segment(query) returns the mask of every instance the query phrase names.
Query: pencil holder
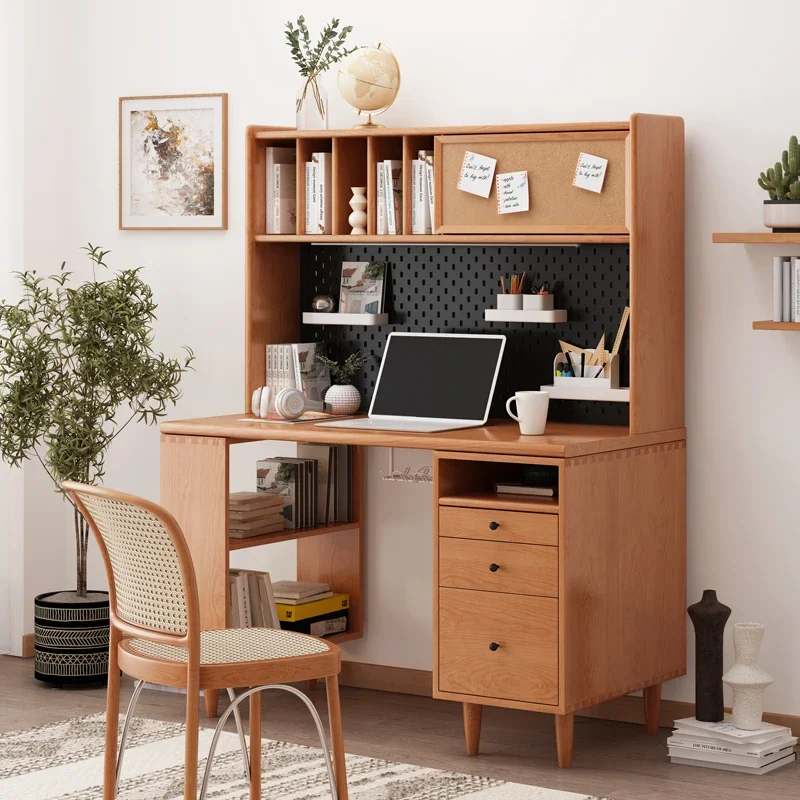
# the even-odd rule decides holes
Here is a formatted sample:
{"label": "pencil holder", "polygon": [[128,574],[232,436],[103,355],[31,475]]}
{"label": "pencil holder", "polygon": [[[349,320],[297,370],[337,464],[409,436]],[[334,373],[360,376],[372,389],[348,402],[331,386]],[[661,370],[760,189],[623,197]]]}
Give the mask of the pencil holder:
{"label": "pencil holder", "polygon": [[[559,366],[567,363],[567,357],[563,352],[559,352],[554,359],[553,376],[555,386],[565,386],[615,389],[619,388],[619,362],[617,356],[612,356],[607,366],[608,377],[595,377],[598,373],[598,366],[585,367],[585,372],[593,377],[580,377],[580,372],[579,359],[573,359],[573,368],[577,377],[561,377],[556,375]],[[595,352],[591,349],[587,348],[587,352]]]}
{"label": "pencil holder", "polygon": [[554,310],[554,294],[548,294],[544,295],[536,294],[527,294],[523,296],[523,310]]}
{"label": "pencil holder", "polygon": [[523,294],[504,294],[500,293],[496,295],[497,302],[496,306],[498,310],[521,310],[523,306]]}

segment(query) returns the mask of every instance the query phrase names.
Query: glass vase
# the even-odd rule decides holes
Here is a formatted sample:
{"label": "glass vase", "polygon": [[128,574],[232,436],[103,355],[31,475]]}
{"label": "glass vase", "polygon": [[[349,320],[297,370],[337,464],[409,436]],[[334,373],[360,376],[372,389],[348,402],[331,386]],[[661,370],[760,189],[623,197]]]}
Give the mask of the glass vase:
{"label": "glass vase", "polygon": [[319,130],[328,128],[328,100],[327,93],[324,88],[320,86],[314,77],[304,82],[297,93],[296,104],[296,126],[298,130]]}

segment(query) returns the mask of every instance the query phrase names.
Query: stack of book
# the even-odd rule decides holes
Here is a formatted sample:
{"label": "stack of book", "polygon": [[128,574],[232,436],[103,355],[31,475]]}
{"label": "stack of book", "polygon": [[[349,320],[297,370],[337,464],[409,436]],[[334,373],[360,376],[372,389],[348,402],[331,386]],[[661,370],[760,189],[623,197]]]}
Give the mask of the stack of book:
{"label": "stack of book", "polygon": [[280,497],[274,495],[257,492],[236,492],[229,495],[229,537],[236,539],[242,539],[282,530],[284,526],[283,504]]}
{"label": "stack of book", "polygon": [[296,198],[296,149],[288,147],[266,147],[266,234],[297,234]]}
{"label": "stack of book", "polygon": [[277,613],[282,628],[318,636],[323,636],[346,631],[348,619],[349,595],[331,591],[329,584],[292,581],[280,581],[273,584]]}
{"label": "stack of book", "polygon": [[773,322],[800,322],[800,257],[773,256]]}
{"label": "stack of book", "polygon": [[316,360],[316,343],[296,343],[292,344],[271,344],[266,347],[266,385],[270,390],[270,396],[274,398],[284,388],[299,389],[309,400],[322,401],[325,393],[331,384],[328,367]]}
{"label": "stack of book", "polygon": [[229,573],[229,602],[228,627],[263,627],[276,629],[281,628],[269,573],[246,570],[231,569]]}
{"label": "stack of book", "polygon": [[288,529],[314,527],[320,524],[351,521],[353,508],[352,447],[348,445],[297,444],[297,457],[275,457],[257,461],[257,489],[259,493],[275,496],[282,502],[283,526]]}
{"label": "stack of book", "polygon": [[417,159],[412,160],[411,165],[412,169],[411,184],[413,194],[411,207],[412,217],[412,234],[432,234],[432,224],[434,217],[434,186],[433,151],[419,150]]}
{"label": "stack of book", "polygon": [[311,154],[311,161],[305,163],[305,174],[306,178],[305,193],[306,206],[305,211],[305,225],[304,229],[306,234],[330,234],[332,230],[332,201],[331,192],[332,170],[332,154],[328,152],[319,152]]}
{"label": "stack of book", "polygon": [[796,757],[794,748],[798,740],[788,727],[765,723],[757,730],[749,731],[736,728],[732,723],[730,715],[726,715],[724,721],[715,723],[698,721],[694,718],[676,720],[672,736],[668,739],[669,755],[672,763],[761,775],[793,762]]}
{"label": "stack of book", "polygon": [[388,159],[377,163],[377,205],[376,234],[381,235],[397,235],[403,233],[402,226],[402,161]]}
{"label": "stack of book", "polygon": [[494,483],[494,493],[530,496],[547,497],[551,498],[557,496],[558,476],[558,468],[541,465],[530,465],[523,470],[522,480],[516,481],[511,480]]}

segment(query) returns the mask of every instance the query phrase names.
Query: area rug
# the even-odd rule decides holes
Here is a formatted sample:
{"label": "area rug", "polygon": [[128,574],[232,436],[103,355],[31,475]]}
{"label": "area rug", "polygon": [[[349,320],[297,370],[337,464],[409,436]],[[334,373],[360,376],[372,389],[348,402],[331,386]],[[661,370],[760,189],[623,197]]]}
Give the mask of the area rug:
{"label": "area rug", "polygon": [[[99,800],[102,794],[102,762],[105,724],[103,713],[0,736],[0,797],[4,800]],[[349,793],[352,800],[526,800],[604,800],[590,796],[357,756],[347,755]],[[182,800],[183,725],[138,718],[132,725],[118,800]],[[321,750],[273,740],[263,740],[263,797],[275,800],[328,800],[330,794]],[[214,800],[246,800],[248,795],[237,734],[225,732],[220,738],[208,796]],[[204,728],[200,734],[200,754],[207,754],[213,731]]]}

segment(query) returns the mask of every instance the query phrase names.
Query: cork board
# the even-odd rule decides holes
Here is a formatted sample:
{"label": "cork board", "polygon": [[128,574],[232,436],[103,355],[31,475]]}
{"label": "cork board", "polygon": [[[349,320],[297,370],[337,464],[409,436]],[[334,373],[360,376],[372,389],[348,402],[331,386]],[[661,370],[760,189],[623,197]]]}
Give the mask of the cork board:
{"label": "cork board", "polygon": [[[461,135],[435,137],[436,199],[436,233],[626,233],[626,131],[580,133]],[[527,170],[530,195],[528,212],[498,214],[495,181],[487,199],[457,189],[463,158],[467,150],[497,159],[495,174]],[[609,159],[601,194],[574,187],[572,183],[578,158],[581,151]]]}

